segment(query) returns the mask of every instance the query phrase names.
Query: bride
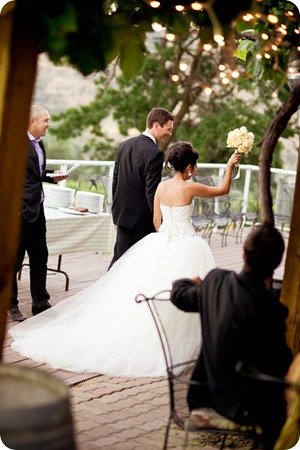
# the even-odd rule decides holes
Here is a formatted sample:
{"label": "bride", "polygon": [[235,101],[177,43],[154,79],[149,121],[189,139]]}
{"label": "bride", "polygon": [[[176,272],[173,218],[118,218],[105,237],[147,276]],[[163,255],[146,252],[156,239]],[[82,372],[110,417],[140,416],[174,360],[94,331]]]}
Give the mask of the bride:
{"label": "bride", "polygon": [[[150,296],[161,290],[171,289],[173,280],[184,277],[194,278],[198,276],[202,279],[215,265],[209,245],[200,237],[196,236],[191,220],[193,208],[193,197],[212,197],[228,194],[231,183],[233,166],[240,162],[240,154],[235,153],[229,158],[226,171],[221,186],[213,187],[194,182],[188,182],[196,172],[198,155],[189,142],[179,142],[171,145],[166,166],[175,170],[174,177],[159,184],[154,201],[154,223],[157,233],[151,233],[128,250],[105,275],[89,287],[43,312],[10,329],[9,333],[13,338],[12,348],[23,355],[40,363],[45,363],[56,369],[62,369],[74,372],[96,372],[107,375],[138,376],[165,376],[165,365],[159,339],[148,309],[146,303],[136,304],[135,297],[140,293]],[[200,339],[199,318],[192,314],[187,314],[179,310],[169,302],[161,302],[159,309],[171,340],[171,345],[174,356],[174,363],[197,356]]]}

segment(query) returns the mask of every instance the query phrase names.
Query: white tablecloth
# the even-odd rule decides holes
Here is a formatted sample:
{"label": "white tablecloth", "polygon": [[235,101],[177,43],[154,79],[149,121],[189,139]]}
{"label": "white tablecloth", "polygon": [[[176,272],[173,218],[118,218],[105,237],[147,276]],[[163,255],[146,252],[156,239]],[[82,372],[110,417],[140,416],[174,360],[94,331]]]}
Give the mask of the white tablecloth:
{"label": "white tablecloth", "polygon": [[47,232],[47,243],[49,255],[60,255],[72,253],[77,253],[98,252],[107,256],[112,254],[116,236],[115,227],[113,223],[111,214],[104,213],[96,214],[78,215],[66,213],[54,208],[45,207],[45,211]]}

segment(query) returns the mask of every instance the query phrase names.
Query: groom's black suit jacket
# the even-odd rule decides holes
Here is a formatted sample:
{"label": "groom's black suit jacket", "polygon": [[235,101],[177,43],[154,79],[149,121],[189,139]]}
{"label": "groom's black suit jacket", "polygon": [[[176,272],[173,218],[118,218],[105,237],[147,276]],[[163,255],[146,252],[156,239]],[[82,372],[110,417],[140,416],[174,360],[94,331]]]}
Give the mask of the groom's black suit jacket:
{"label": "groom's black suit jacket", "polygon": [[153,204],[155,192],[158,185],[161,180],[162,169],[164,156],[155,144],[151,138],[141,134],[140,136],[128,139],[120,145],[115,163],[113,183],[112,189],[113,193],[113,200],[112,211],[114,223],[119,226],[130,229],[135,228],[143,229],[149,232],[155,231],[153,224]]}

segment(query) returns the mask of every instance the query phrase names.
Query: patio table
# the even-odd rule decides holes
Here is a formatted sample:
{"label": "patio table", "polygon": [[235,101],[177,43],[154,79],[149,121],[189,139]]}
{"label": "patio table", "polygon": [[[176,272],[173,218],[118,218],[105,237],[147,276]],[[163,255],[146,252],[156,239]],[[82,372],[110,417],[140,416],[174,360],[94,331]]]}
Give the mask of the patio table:
{"label": "patio table", "polygon": [[[56,269],[48,267],[47,270],[55,272],[62,273],[66,278],[65,290],[67,291],[69,287],[69,278],[67,273],[61,269],[62,255],[74,253],[86,253],[97,252],[103,257],[108,257],[112,255],[115,241],[116,233],[111,214],[107,213],[102,213],[94,214],[92,213],[82,214],[67,212],[55,208],[45,207],[45,212],[47,232],[47,243],[49,256],[58,256],[58,263]],[[21,279],[22,268],[18,275],[18,279]],[[25,262],[22,267],[29,264]]]}

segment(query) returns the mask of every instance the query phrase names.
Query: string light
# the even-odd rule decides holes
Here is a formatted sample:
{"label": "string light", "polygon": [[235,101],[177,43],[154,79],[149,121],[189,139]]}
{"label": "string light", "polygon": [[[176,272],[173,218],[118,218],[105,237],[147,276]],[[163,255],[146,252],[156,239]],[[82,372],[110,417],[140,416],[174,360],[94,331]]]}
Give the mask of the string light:
{"label": "string light", "polygon": [[154,8],[159,8],[160,6],[160,2],[158,1],[151,1],[150,4],[151,7]]}
{"label": "string light", "polygon": [[279,50],[278,49],[278,46],[274,44],[272,44],[271,48],[275,51]]}
{"label": "string light", "polygon": [[258,54],[257,53],[256,58],[257,60],[261,60],[262,59],[262,55]]}
{"label": "string light", "polygon": [[287,31],[282,27],[284,26],[280,26],[278,29],[278,30],[281,34],[286,35],[287,33]]}
{"label": "string light", "polygon": [[226,84],[225,85],[229,83],[229,79],[226,77],[221,80],[222,84]]}
{"label": "string light", "polygon": [[182,71],[186,71],[188,67],[188,64],[186,63],[180,63],[179,65],[179,69]]}
{"label": "string light", "polygon": [[223,72],[220,72],[220,78],[225,78],[226,76],[227,75]]}
{"label": "string light", "polygon": [[268,40],[269,38],[269,37],[266,33],[262,33],[261,38],[264,40]]}
{"label": "string light", "polygon": [[170,41],[171,42],[175,41],[176,37],[175,35],[171,33],[167,33],[165,36],[166,40]]}
{"label": "string light", "polygon": [[210,51],[212,49],[212,45],[208,43],[207,43],[203,45],[203,49],[206,51]]}
{"label": "string light", "polygon": [[270,59],[271,58],[270,54],[266,53],[265,52],[264,56],[266,59]]}
{"label": "string light", "polygon": [[276,24],[278,21],[279,20],[278,17],[272,14],[269,14],[267,17],[268,21],[273,24]]}
{"label": "string light", "polygon": [[175,8],[178,12],[182,12],[184,10],[184,6],[182,5],[176,5]]}
{"label": "string light", "polygon": [[224,37],[222,35],[216,34],[215,33],[214,38],[215,42],[219,44],[220,46],[223,42],[224,44]]}
{"label": "string light", "polygon": [[204,93],[209,96],[210,95],[212,94],[212,89],[209,87],[205,87],[204,89]]}
{"label": "string light", "polygon": [[190,5],[193,10],[195,11],[199,11],[203,10],[203,5],[201,3],[195,2],[194,3],[190,3],[192,4]]}
{"label": "string light", "polygon": [[177,74],[173,74],[171,77],[171,78],[173,82],[178,82],[179,80],[179,76]]}
{"label": "string light", "polygon": [[234,78],[238,78],[240,74],[239,73],[238,71],[233,71],[231,74],[232,77]]}
{"label": "string light", "polygon": [[252,14],[248,13],[247,14],[243,16],[243,20],[247,22],[252,20],[254,17]]}
{"label": "string light", "polygon": [[224,66],[226,65],[220,64],[219,66],[219,70],[222,71],[224,71],[226,67]]}

